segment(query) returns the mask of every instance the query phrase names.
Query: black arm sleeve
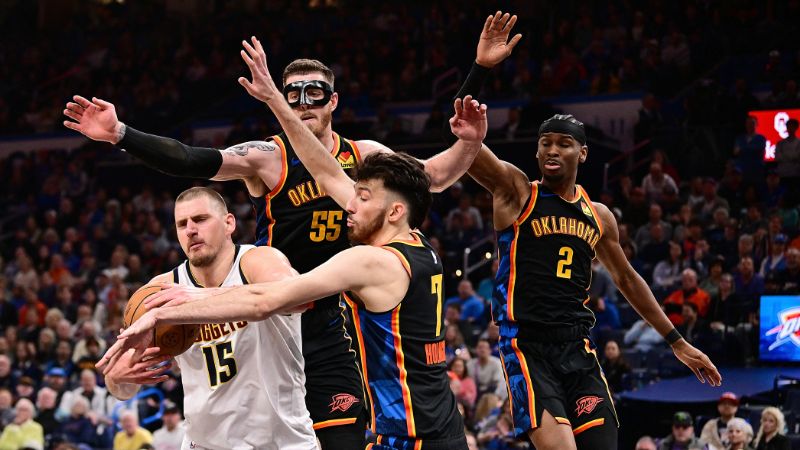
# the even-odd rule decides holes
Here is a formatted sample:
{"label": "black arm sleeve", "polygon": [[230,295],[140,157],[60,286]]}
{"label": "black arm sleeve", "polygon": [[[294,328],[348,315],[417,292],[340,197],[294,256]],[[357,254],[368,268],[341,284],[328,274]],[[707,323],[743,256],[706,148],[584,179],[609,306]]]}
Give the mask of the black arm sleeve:
{"label": "black arm sleeve", "polygon": [[[453,101],[457,98],[462,98],[467,95],[471,95],[476,99],[480,92],[491,70],[491,69],[480,65],[474,61],[470,70],[470,71],[461,87],[453,99]],[[443,125],[443,135],[447,143],[452,146],[457,140],[450,130],[449,122],[445,121]]]}
{"label": "black arm sleeve", "polygon": [[144,133],[126,125],[125,134],[117,145],[149,166],[164,173],[174,176],[209,179],[217,174],[222,164],[222,156],[219,150],[210,148],[188,146],[174,139]]}

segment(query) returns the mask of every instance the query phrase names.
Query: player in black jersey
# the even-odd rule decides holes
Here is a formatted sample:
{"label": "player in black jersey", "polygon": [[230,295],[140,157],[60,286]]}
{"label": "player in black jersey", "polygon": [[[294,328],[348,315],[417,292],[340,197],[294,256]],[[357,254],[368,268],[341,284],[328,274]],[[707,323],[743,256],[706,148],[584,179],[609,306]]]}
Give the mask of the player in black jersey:
{"label": "player in black jersey", "polygon": [[[76,95],[64,112],[71,120],[64,125],[93,139],[115,144],[157,169],[176,176],[186,176],[218,180],[243,179],[257,211],[257,244],[274,246],[286,254],[295,270],[305,272],[319,265],[337,252],[348,248],[345,226],[345,212],[321,188],[304,167],[303,149],[292,146],[283,133],[263,141],[246,142],[223,150],[187,146],[175,140],[143,133],[118,121],[113,104],[96,98],[91,101]],[[362,383],[350,339],[344,329],[345,318],[337,295],[316,302],[302,317],[303,343],[307,389],[306,402],[323,449],[363,448],[364,403]],[[353,141],[343,138],[331,130],[331,116],[338,103],[338,94],[333,91],[333,72],[323,64],[314,60],[296,60],[287,66],[283,73],[284,94],[293,111],[333,155],[341,168],[350,169],[367,154],[392,151],[376,141]],[[438,191],[448,186],[465,172],[473,155],[481,147],[460,141],[449,149],[424,162],[425,169],[431,178],[431,190]]]}
{"label": "player in black jersey", "polygon": [[[288,282],[253,284],[244,289],[217,289],[211,292],[187,287],[172,287],[150,297],[149,311],[123,333],[101,361],[103,367],[131,347],[140,352],[149,345],[152,327],[160,323],[227,322],[231,320],[259,320],[293,306],[341,292],[356,308],[354,319],[363,338],[362,369],[368,383],[373,430],[377,435],[377,442],[366,447],[374,449],[428,450],[467,449],[463,423],[450,388],[445,361],[443,316],[442,267],[440,259],[423,235],[412,231],[422,223],[431,204],[430,181],[419,162],[405,154],[376,153],[367,157],[359,164],[355,184],[283,102],[269,77],[265,63],[248,60],[256,84],[246,83],[248,91],[264,100],[274,112],[296,147],[312,148],[317,156],[304,161],[325,190],[341,205],[346,205],[349,239],[364,244],[341,252],[319,267]],[[481,142],[486,132],[485,108],[472,101],[456,101],[459,119],[452,128],[461,138],[471,142]],[[248,48],[256,61],[264,54],[257,40],[254,49]]]}
{"label": "player in black jersey", "polygon": [[[700,381],[716,385],[721,383],[720,374],[707,356],[681,338],[659,306],[647,285],[628,263],[619,244],[616,219],[606,206],[591,201],[583,188],[576,184],[578,165],[586,160],[588,152],[583,124],[569,115],[556,115],[540,126],[536,155],[543,178],[532,183],[524,172],[487,151],[480,151],[469,171],[470,176],[493,194],[493,215],[500,260],[492,309],[493,317],[500,327],[500,348],[507,379],[516,435],[530,439],[538,450],[617,449],[617,420],[612,401],[588,332],[594,324],[594,316],[586,306],[591,275],[591,262],[596,256],[607,268],[620,290],[641,316],[665,337],[677,358],[693,370]],[[486,73],[502,59],[499,50],[506,42],[480,44],[475,64],[459,94],[477,93]]]}

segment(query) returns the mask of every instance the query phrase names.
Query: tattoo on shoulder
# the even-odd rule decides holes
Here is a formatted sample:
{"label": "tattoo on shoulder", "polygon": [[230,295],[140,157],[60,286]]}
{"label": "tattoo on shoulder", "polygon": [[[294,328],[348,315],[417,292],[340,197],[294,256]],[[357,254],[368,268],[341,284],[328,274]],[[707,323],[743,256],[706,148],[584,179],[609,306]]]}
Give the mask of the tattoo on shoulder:
{"label": "tattoo on shoulder", "polygon": [[255,149],[266,152],[270,152],[275,150],[276,146],[273,142],[257,141],[251,141],[245,143],[239,144],[228,148],[223,151],[239,156],[246,156],[249,152],[250,149]]}

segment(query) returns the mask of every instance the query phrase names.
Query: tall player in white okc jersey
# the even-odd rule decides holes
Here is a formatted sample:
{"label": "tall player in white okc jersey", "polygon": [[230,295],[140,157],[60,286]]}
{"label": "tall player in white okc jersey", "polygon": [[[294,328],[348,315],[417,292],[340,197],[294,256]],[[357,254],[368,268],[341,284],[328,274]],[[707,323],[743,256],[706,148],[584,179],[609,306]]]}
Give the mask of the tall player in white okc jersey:
{"label": "tall player in white okc jersey", "polygon": [[[184,394],[184,414],[186,418],[186,432],[182,449],[275,449],[304,450],[318,448],[311,420],[304,401],[305,393],[299,314],[283,314],[258,322],[235,322],[202,326],[196,342],[185,352],[175,358],[181,371]],[[230,238],[236,221],[227,211],[224,201],[215,191],[205,188],[191,188],[177,197],[175,215],[179,241],[189,259],[170,272],[155,277],[151,283],[166,282],[198,287],[225,287],[286,278],[296,275],[283,254],[273,248],[235,245]],[[119,398],[129,398],[136,393],[139,384],[150,384],[161,381],[168,366],[156,367],[160,363],[168,364],[165,356],[152,359],[139,359],[116,365],[105,377],[112,394]],[[156,349],[149,349],[143,358],[157,354]],[[130,360],[135,358],[131,352],[123,356]]]}

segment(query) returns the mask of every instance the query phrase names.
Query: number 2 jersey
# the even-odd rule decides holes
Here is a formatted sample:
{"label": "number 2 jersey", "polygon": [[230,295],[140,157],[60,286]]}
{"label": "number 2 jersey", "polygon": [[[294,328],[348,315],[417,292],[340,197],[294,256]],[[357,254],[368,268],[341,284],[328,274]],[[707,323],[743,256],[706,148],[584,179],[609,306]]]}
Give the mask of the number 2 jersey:
{"label": "number 2 jersey", "polygon": [[558,329],[578,329],[577,335],[586,335],[595,322],[594,314],[585,306],[589,296],[588,290],[591,282],[591,263],[595,256],[595,247],[602,235],[602,224],[591,201],[583,188],[576,184],[574,200],[570,201],[564,199],[539,182],[532,182],[531,195],[522,213],[510,227],[498,232],[498,249],[500,258],[493,301],[493,317],[500,325],[500,334],[505,337],[552,338]]}
{"label": "number 2 jersey", "polygon": [[378,435],[378,443],[391,448],[426,448],[421,442],[447,441],[463,439],[463,422],[450,387],[446,364],[442,302],[442,262],[422,234],[413,233],[414,241],[395,240],[382,247],[398,256],[410,277],[407,293],[396,307],[384,312],[369,311],[350,293],[342,294],[354,312],[354,320],[359,337],[361,362],[364,379],[368,382],[371,415],[372,431]]}
{"label": "number 2 jersey", "polygon": [[[184,390],[184,412],[186,419],[186,435],[183,448],[208,449],[256,449],[273,448],[300,450],[316,448],[316,440],[304,401],[305,386],[299,314],[273,316],[263,321],[202,325],[196,342],[185,352],[175,358],[181,370],[181,377]],[[234,286],[248,284],[240,267],[241,257],[254,246],[236,246],[236,253],[230,271],[221,286]],[[195,280],[187,261],[173,270],[173,282],[202,288]]]}

